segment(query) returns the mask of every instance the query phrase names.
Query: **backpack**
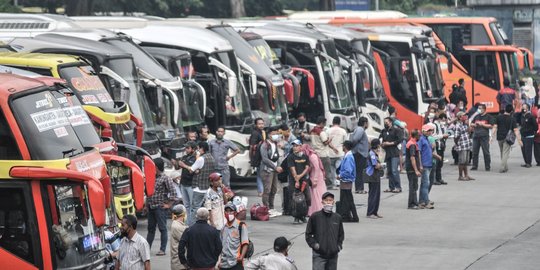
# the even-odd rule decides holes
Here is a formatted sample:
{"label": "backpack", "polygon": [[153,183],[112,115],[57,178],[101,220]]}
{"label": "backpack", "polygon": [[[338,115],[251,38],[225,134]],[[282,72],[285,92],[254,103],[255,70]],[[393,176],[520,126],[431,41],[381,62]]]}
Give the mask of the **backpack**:
{"label": "backpack", "polygon": [[[244,257],[249,259],[250,258],[253,256],[254,252],[254,245],[253,243],[249,238],[248,243],[248,248]],[[239,227],[240,242],[242,242],[242,238],[241,240],[242,234],[242,229],[243,225],[246,225],[245,222],[240,222]]]}
{"label": "backpack", "polygon": [[268,207],[263,205],[259,203],[254,203],[256,204],[253,204],[250,210],[250,212],[251,220],[268,221],[269,219],[269,211]]}
{"label": "backpack", "polygon": [[291,215],[296,218],[303,218],[307,215],[308,211],[308,208],[305,195],[302,191],[298,190],[295,190],[293,194],[292,205],[291,210],[292,208],[292,213]]}
{"label": "backpack", "polygon": [[250,147],[250,163],[252,167],[259,167],[262,161],[262,158],[260,154],[260,148],[264,140],[255,145]]}
{"label": "backpack", "polygon": [[508,145],[512,145],[514,144],[516,140],[516,136],[513,129],[511,128],[514,121],[512,117],[511,120],[510,129],[505,137],[505,141]]}

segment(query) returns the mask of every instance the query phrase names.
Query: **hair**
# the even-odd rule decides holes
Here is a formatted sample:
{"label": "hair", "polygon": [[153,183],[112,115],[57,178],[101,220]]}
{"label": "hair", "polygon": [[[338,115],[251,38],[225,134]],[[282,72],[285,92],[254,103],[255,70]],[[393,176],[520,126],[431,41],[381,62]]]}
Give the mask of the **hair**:
{"label": "hair", "polygon": [[304,112],[300,112],[299,114],[298,112],[297,118],[302,117],[304,117],[305,119],[306,115]]}
{"label": "hair", "polygon": [[483,107],[481,108],[486,109],[486,105],[482,103],[478,105],[478,108]]}
{"label": "hair", "polygon": [[392,117],[385,117],[383,121],[389,120],[392,124],[393,122],[394,121]]}
{"label": "hair", "polygon": [[464,79],[462,78],[461,77],[458,81],[459,84],[463,84],[464,83]]}
{"label": "hair", "polygon": [[527,110],[530,110],[531,109],[529,104],[525,103],[521,104],[524,106],[526,106]]}
{"label": "hair", "polygon": [[285,131],[289,130],[289,128],[287,124],[281,124],[280,127],[281,130]]}
{"label": "hair", "polygon": [[199,149],[201,149],[206,153],[210,152],[209,151],[209,146],[207,142],[199,142],[198,145]]}
{"label": "hair", "polygon": [[162,158],[160,156],[159,158],[153,159],[153,161],[157,169],[161,172],[165,171],[164,170],[164,162]]}
{"label": "hair", "polygon": [[196,219],[199,220],[203,221],[207,221],[209,216],[209,212],[207,208],[203,207],[200,207],[196,212]]}
{"label": "hair", "polygon": [[335,125],[341,125],[341,118],[339,116],[335,116],[332,121],[332,124]]}
{"label": "hair", "polygon": [[452,90],[457,90],[459,86],[457,84],[453,84],[452,86]]}
{"label": "hair", "polygon": [[254,120],[254,124],[257,125],[258,121],[263,121],[264,123],[264,119],[260,117],[259,117]]}
{"label": "hair", "polygon": [[506,77],[503,81],[503,85],[506,87],[509,87],[510,86],[510,82]]}
{"label": "hair", "polygon": [[123,219],[127,224],[129,226],[136,230],[137,226],[137,220],[136,216],[127,214],[129,215],[124,215]]}
{"label": "hair", "polygon": [[505,108],[505,112],[508,113],[513,113],[511,112],[515,109],[514,108],[512,104],[507,104]]}
{"label": "hair", "polygon": [[391,106],[388,107],[388,112],[390,115],[396,112],[396,111],[395,107]]}
{"label": "hair", "polygon": [[379,147],[380,143],[380,140],[378,139],[373,139],[370,144],[372,150],[373,149],[377,149],[375,148]]}
{"label": "hair", "polygon": [[446,114],[445,113],[441,113],[438,117],[438,119],[447,119],[448,118]]}
{"label": "hair", "polygon": [[520,80],[519,82],[519,86],[525,86],[526,83],[524,82],[526,81]]}
{"label": "hair", "polygon": [[323,124],[328,120],[323,116],[319,116],[317,119],[316,124]]}
{"label": "hair", "polygon": [[220,129],[223,129],[224,132],[226,130],[225,126],[218,126],[216,130],[216,131]]}
{"label": "hair", "polygon": [[358,122],[358,126],[363,127],[367,122],[368,124],[368,118],[367,118],[363,116],[359,118]]}
{"label": "hair", "polygon": [[353,148],[353,143],[351,141],[347,140],[343,142],[343,147],[345,147],[345,149],[350,150]]}
{"label": "hair", "polygon": [[419,131],[418,129],[413,129],[411,132],[410,136],[411,138],[415,138],[419,137],[420,132]]}

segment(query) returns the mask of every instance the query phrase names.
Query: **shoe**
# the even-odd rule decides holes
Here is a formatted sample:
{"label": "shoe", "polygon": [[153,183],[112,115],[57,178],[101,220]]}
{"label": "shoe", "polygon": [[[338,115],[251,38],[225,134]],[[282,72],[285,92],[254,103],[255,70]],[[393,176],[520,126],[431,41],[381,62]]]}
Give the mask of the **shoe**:
{"label": "shoe", "polygon": [[441,180],[440,182],[442,185],[446,185],[449,183],[446,182]]}
{"label": "shoe", "polygon": [[486,168],[486,171],[490,171],[490,168]]}
{"label": "shoe", "polygon": [[304,217],[300,219],[300,222],[303,223],[307,223],[307,221],[305,217]]}
{"label": "shoe", "polygon": [[367,194],[367,191],[363,190],[359,191],[361,190],[358,190],[354,192],[357,194]]}
{"label": "shoe", "polygon": [[368,218],[373,219],[377,219],[379,218],[375,215],[370,215],[365,217],[367,217]]}
{"label": "shoe", "polygon": [[467,181],[469,180],[465,177],[460,177],[459,176],[458,181]]}
{"label": "shoe", "polygon": [[293,224],[300,224],[300,220],[297,218],[295,218],[293,222]]}
{"label": "shoe", "polygon": [[415,206],[408,207],[409,210],[419,210],[419,207],[415,205]]}
{"label": "shoe", "polygon": [[468,181],[475,180],[476,180],[476,179],[469,176],[466,178]]}
{"label": "shoe", "polygon": [[427,209],[434,209],[434,206],[430,204],[429,204],[424,207]]}
{"label": "shoe", "polygon": [[429,204],[430,205],[434,205],[436,203],[433,201],[429,201],[428,205]]}
{"label": "shoe", "polygon": [[165,256],[166,254],[164,251],[160,250],[157,254],[156,252],[156,256]]}
{"label": "shoe", "polygon": [[537,163],[536,166],[540,166],[540,163]]}
{"label": "shoe", "polygon": [[269,217],[274,217],[281,216],[282,214],[282,213],[274,209],[270,209],[269,212]]}
{"label": "shoe", "polygon": [[381,215],[377,215],[379,214],[376,215],[379,219],[382,218],[384,217]]}
{"label": "shoe", "polygon": [[530,164],[522,164],[521,167],[529,168],[533,166]]}
{"label": "shoe", "polygon": [[432,184],[437,185],[442,185],[442,183],[438,181],[436,181]]}
{"label": "shoe", "polygon": [[478,170],[477,169],[477,167],[473,167],[469,170],[474,171]]}

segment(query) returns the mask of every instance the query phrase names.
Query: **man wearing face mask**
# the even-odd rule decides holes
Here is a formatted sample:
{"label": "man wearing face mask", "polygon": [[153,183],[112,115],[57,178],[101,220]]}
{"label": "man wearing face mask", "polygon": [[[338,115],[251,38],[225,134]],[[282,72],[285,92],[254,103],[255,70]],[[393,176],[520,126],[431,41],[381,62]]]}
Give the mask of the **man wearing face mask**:
{"label": "man wearing face mask", "polygon": [[120,231],[123,238],[120,245],[118,259],[115,266],[115,270],[150,270],[150,247],[147,241],[136,231],[137,225],[137,218],[132,215],[126,215],[122,218]]}
{"label": "man wearing face mask", "polygon": [[274,209],[274,199],[280,184],[277,175],[284,170],[278,165],[279,155],[277,142],[279,142],[280,136],[275,128],[269,128],[267,140],[260,145],[261,165],[261,176],[263,183],[263,191],[262,200],[263,204],[269,208],[270,217],[275,217],[281,215],[281,213]]}
{"label": "man wearing face mask", "polygon": [[[300,140],[296,140],[292,142],[293,148],[293,153],[287,157],[287,165],[289,168],[289,172],[290,174],[288,183],[289,187],[289,195],[292,199],[293,195],[296,190],[299,190],[304,193],[309,208],[310,202],[310,195],[309,188],[307,185],[308,175],[309,177],[310,166],[309,157],[303,154],[302,148],[302,144]],[[294,223],[305,222],[305,217],[294,217]]]}
{"label": "man wearing face mask", "polygon": [[[239,148],[232,142],[230,140],[224,139],[225,131],[225,127],[218,127],[216,131],[216,139],[209,142],[210,152],[216,162],[217,170],[222,176],[222,181],[225,186],[230,187],[230,172],[229,168],[228,161],[235,156],[240,152]],[[232,153],[229,156],[229,151]]]}
{"label": "man wearing face mask", "polygon": [[338,258],[338,254],[342,249],[344,238],[344,232],[342,219],[340,215],[333,212],[334,200],[334,194],[327,192],[322,195],[323,205],[323,210],[316,212],[309,218],[305,234],[307,244],[312,248],[312,269],[317,270],[337,270]]}
{"label": "man wearing face mask", "polygon": [[295,136],[303,142],[308,141],[310,140],[309,135],[311,128],[307,122],[306,121],[306,117],[305,113],[301,112],[297,115],[297,120],[293,123],[292,128],[293,135]]}
{"label": "man wearing face mask", "polygon": [[197,158],[196,155],[197,143],[194,141],[188,141],[185,145],[185,154],[178,163],[178,165],[182,170],[180,185],[180,189],[183,203],[186,207],[187,211],[187,224],[192,224],[192,220],[195,218],[191,214],[191,204],[193,197],[193,190],[192,186],[193,182],[194,172],[190,171],[191,167],[195,162]]}
{"label": "man wearing face mask", "polygon": [[490,171],[490,165],[491,161],[490,152],[490,138],[491,130],[496,122],[491,115],[487,114],[485,104],[478,104],[478,114],[472,119],[471,125],[474,129],[473,134],[473,164],[471,170],[477,170],[478,166],[480,148],[482,148],[485,166],[486,171]]}
{"label": "man wearing face mask", "polygon": [[254,260],[251,260],[246,263],[245,269],[250,270],[298,270],[294,262],[288,255],[288,250],[292,244],[284,237],[282,236],[275,239],[273,248],[274,252],[261,256]]}
{"label": "man wearing face mask", "polygon": [[535,134],[537,133],[538,127],[535,117],[531,114],[529,104],[522,104],[522,110],[521,129],[520,131],[521,135],[522,145],[521,149],[525,164],[520,165],[523,167],[528,168],[532,167],[531,166],[532,160],[532,154]]}
{"label": "man wearing face mask", "polygon": [[398,145],[400,145],[402,140],[402,132],[394,127],[393,123],[393,119],[390,117],[386,117],[384,120],[385,129],[381,132],[380,137],[382,140],[382,146],[385,152],[385,162],[389,165],[387,173],[389,180],[389,188],[383,192],[390,192],[397,193],[401,192],[401,185],[399,169],[399,161],[400,161]]}
{"label": "man wearing face mask", "polygon": [[238,270],[243,269],[243,261],[247,252],[249,242],[248,229],[246,224],[236,219],[237,208],[231,201],[225,207],[225,215],[226,223],[221,232],[221,239],[223,247],[221,258],[221,262],[220,269],[231,269]]}

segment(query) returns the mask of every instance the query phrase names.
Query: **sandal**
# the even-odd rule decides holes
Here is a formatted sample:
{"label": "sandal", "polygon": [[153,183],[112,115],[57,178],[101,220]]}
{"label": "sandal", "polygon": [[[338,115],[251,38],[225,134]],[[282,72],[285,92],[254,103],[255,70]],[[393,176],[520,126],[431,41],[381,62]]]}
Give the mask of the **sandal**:
{"label": "sandal", "polygon": [[398,189],[396,189],[390,192],[394,193],[401,193],[402,191]]}
{"label": "sandal", "polygon": [[160,250],[156,255],[157,256],[162,256],[166,255],[165,252]]}
{"label": "sandal", "polygon": [[392,193],[393,191],[389,189],[387,189],[382,192],[386,193]]}

